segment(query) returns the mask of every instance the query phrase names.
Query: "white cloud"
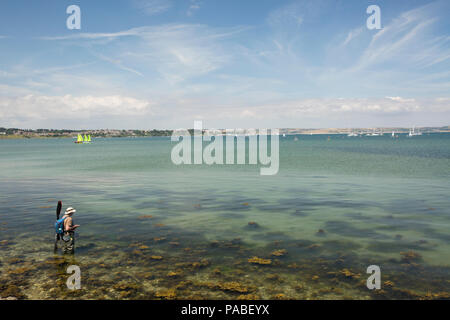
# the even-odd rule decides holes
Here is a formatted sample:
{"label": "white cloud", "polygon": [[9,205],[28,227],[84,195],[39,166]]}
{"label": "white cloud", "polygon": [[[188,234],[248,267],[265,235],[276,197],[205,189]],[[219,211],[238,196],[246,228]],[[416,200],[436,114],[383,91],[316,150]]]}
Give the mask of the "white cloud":
{"label": "white cloud", "polygon": [[112,116],[140,116],[146,114],[150,114],[152,105],[149,101],[141,100],[135,98],[117,95],[111,96],[74,96],[70,95],[58,96],[49,96],[28,95],[17,97],[0,97],[0,116],[3,120],[16,118],[41,120],[54,119],[84,119],[99,116],[105,117]]}
{"label": "white cloud", "polygon": [[[123,128],[146,128],[157,123],[159,128],[191,127],[194,119],[204,119],[209,127],[224,128],[247,127],[355,127],[376,125],[385,126],[393,125],[408,126],[413,124],[440,125],[449,125],[445,122],[450,114],[450,98],[444,97],[432,99],[417,99],[398,97],[390,97],[375,99],[354,99],[346,98],[324,99],[303,99],[281,100],[257,104],[214,97],[198,97],[172,96],[162,97],[152,101],[117,95],[113,96],[74,96],[70,95],[58,96],[26,95],[15,97],[0,97],[0,116],[3,121],[2,126],[24,123],[31,127],[43,127],[42,123],[55,127],[68,127],[64,124],[71,123],[73,128],[79,128],[81,123],[89,123],[97,128],[113,123]],[[128,122],[120,122],[121,118]]]}

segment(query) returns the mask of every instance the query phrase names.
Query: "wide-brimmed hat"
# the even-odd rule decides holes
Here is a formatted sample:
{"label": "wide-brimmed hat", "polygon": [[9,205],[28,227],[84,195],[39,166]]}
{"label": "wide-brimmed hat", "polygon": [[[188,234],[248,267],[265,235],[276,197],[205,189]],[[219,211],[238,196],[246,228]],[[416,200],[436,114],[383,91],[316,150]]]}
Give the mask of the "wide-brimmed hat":
{"label": "wide-brimmed hat", "polygon": [[65,214],[65,215],[69,215],[75,213],[76,211],[74,208],[70,207],[66,209]]}

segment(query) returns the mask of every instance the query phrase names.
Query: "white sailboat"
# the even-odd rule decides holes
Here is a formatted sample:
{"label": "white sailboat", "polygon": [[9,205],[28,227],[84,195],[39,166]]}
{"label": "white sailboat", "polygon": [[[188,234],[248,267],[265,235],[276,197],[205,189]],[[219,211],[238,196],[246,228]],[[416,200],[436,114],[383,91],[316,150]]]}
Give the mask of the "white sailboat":
{"label": "white sailboat", "polygon": [[418,129],[418,132],[415,132],[415,126],[413,126],[412,130],[410,129],[408,137],[409,135],[409,137],[416,136],[421,136],[422,134]]}
{"label": "white sailboat", "polygon": [[375,129],[372,130],[374,131],[370,134],[367,134],[367,136],[380,136],[384,134],[380,133],[377,133]]}

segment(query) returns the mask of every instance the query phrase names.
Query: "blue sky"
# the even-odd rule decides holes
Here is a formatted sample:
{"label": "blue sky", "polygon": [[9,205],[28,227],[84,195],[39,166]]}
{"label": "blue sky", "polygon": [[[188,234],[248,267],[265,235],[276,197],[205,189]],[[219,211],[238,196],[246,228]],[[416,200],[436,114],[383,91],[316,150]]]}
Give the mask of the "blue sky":
{"label": "blue sky", "polygon": [[[387,1],[338,0],[259,1],[207,0],[85,0],[81,1],[45,0],[40,1],[4,0],[0,5],[0,126],[34,128],[169,128],[192,127],[194,120],[203,120],[205,127],[227,128],[316,127],[435,126],[450,124],[450,1],[391,0]],[[67,30],[66,25],[66,8],[73,3],[81,7],[81,30]],[[366,8],[373,3],[381,8],[381,30],[369,30],[366,26]]]}

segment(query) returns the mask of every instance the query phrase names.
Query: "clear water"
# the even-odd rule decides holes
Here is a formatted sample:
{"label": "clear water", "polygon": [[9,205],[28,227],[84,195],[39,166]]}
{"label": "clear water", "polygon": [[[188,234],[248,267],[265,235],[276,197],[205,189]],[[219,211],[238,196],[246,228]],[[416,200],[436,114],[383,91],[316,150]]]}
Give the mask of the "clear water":
{"label": "clear water", "polygon": [[[348,137],[343,135],[291,136],[280,138],[280,170],[277,176],[259,176],[259,166],[246,165],[204,166],[174,166],[169,158],[173,144],[169,138],[114,138],[96,139],[90,145],[76,145],[69,139],[42,139],[0,140],[0,177],[2,185],[0,196],[0,296],[15,294],[22,298],[143,299],[176,298],[291,298],[296,299],[447,298],[450,285],[450,134],[431,134],[415,137]],[[57,199],[78,210],[73,219],[81,226],[77,233],[75,256],[53,255],[53,227]],[[65,268],[71,264],[79,265],[83,273],[83,289],[73,293],[65,288]],[[370,291],[366,287],[366,267],[372,264],[381,266],[383,290]],[[255,256],[272,260],[270,265],[251,264],[247,260]],[[273,251],[285,249],[288,254],[276,256]]]}

